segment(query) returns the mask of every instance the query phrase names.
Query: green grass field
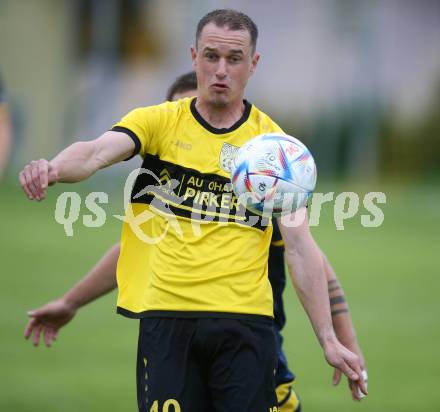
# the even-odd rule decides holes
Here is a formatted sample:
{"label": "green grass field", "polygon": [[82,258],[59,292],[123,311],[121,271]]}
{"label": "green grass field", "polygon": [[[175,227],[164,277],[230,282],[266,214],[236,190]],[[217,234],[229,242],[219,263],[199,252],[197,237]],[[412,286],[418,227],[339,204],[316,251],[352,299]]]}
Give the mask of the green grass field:
{"label": "green grass field", "polygon": [[[440,190],[438,185],[362,185],[362,191],[386,191],[388,203],[384,206],[385,220],[381,227],[366,229],[361,226],[359,216],[350,220],[343,231],[337,231],[332,220],[332,206],[324,206],[320,225],[312,230],[316,239],[331,261],[343,283],[361,344],[365,353],[369,370],[369,398],[358,405],[351,400],[345,382],[336,388],[331,385],[332,370],[326,364],[311,329],[291,287],[284,293],[289,321],[285,333],[285,351],[298,378],[297,389],[303,399],[304,411],[371,412],[432,412],[440,410],[440,396],[438,390],[440,375],[440,358],[438,351],[440,340],[439,314],[440,266],[438,262],[440,248]],[[57,194],[74,187],[62,186],[53,188],[48,199],[42,203],[28,202],[17,186],[0,187],[1,237],[1,289],[0,410],[11,412],[59,412],[135,411],[135,363],[137,339],[137,322],[115,315],[115,293],[84,308],[62,332],[52,348],[35,348],[23,339],[23,330],[27,322],[26,311],[60,295],[84,274],[93,264],[119,237],[120,224],[109,212],[120,213],[122,209],[121,195],[110,195],[107,223],[100,229],[84,228],[78,221],[74,227],[74,237],[66,238],[63,228],[53,219]],[[84,192],[98,190],[99,180],[92,180],[88,186],[78,186]],[[333,191],[359,191],[356,184],[339,185]]]}

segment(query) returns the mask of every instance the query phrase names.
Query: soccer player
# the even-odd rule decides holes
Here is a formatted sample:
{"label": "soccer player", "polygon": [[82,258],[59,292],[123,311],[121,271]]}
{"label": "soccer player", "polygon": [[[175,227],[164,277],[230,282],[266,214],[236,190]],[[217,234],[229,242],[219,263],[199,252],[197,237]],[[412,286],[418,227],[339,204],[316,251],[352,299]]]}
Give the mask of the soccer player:
{"label": "soccer player", "polygon": [[6,167],[9,156],[11,143],[11,124],[9,108],[8,107],[5,96],[4,89],[1,77],[0,78],[0,181],[1,181]]}
{"label": "soccer player", "polygon": [[[134,110],[95,141],[74,143],[50,161],[43,159],[29,163],[19,175],[22,187],[30,199],[43,200],[49,183],[82,181],[102,168],[140,153],[144,159],[143,167],[158,176],[171,178],[178,186],[160,187],[150,173],[140,172],[134,186],[128,213],[132,212],[136,218],[145,217],[142,234],[132,226],[133,216],[128,214],[123,228],[117,274],[118,282],[118,312],[128,317],[140,319],[137,378],[139,411],[149,411],[171,406],[185,411],[230,410],[257,411],[278,410],[272,374],[276,363],[276,350],[272,326],[273,300],[267,273],[267,255],[273,227],[259,223],[251,227],[234,218],[240,206],[231,195],[226,157],[231,146],[239,147],[252,137],[263,132],[283,132],[272,120],[243,98],[246,83],[255,70],[259,59],[256,49],[257,27],[247,15],[231,10],[216,10],[203,17],[197,27],[196,44],[190,51],[197,76],[197,97]],[[303,207],[295,213],[304,216],[301,225],[294,228],[280,226],[286,249],[286,257],[293,282],[329,363],[348,376],[354,398],[367,391],[361,376],[361,359],[338,341],[333,330],[322,256],[309,231],[306,212]],[[203,206],[205,196],[218,198],[222,206],[207,220]],[[152,247],[140,238],[162,239]],[[224,219],[224,208],[229,209],[226,225]],[[246,210],[246,219],[252,214]]]}
{"label": "soccer player", "polygon": [[[101,260],[79,283],[73,287],[62,297],[29,312],[30,319],[25,330],[25,336],[28,340],[33,334],[34,345],[38,346],[41,334],[43,335],[47,346],[51,345],[61,327],[68,323],[75,315],[76,311],[87,303],[96,299],[102,295],[113,290],[117,287],[116,276],[116,268],[120,248],[118,243],[108,251]],[[283,412],[300,412],[299,398],[292,386],[295,377],[289,368],[282,347],[283,339],[281,333],[286,321],[283,303],[283,293],[286,281],[284,262],[284,246],[276,219],[272,219],[273,233],[269,253],[269,262],[268,273],[273,292],[274,306],[274,321],[278,356],[277,369],[275,375],[276,390],[279,410]],[[328,281],[333,324],[338,339],[351,350],[360,356],[364,368],[363,355],[359,347],[342,290],[338,283],[336,275],[324,256]],[[189,72],[177,78],[170,87],[165,98],[169,101],[175,101],[182,98],[195,96],[197,92],[197,81],[195,72]],[[334,377],[334,383],[339,383],[339,374]]]}

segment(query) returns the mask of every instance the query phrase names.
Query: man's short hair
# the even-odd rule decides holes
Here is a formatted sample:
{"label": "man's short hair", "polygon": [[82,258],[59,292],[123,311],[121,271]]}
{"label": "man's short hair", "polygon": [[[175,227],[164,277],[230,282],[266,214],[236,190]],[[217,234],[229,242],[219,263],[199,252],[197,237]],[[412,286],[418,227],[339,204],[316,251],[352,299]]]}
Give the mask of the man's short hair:
{"label": "man's short hair", "polygon": [[255,52],[258,35],[258,29],[256,25],[250,17],[243,13],[232,9],[219,9],[210,12],[203,17],[202,17],[197,26],[196,37],[196,48],[197,46],[199,37],[204,27],[208,24],[213,23],[218,27],[226,27],[230,30],[235,31],[242,30],[246,30],[250,33],[252,54]]}
{"label": "man's short hair", "polygon": [[196,73],[193,71],[182,75],[176,78],[176,79],[169,88],[166,95],[166,100],[171,101],[173,100],[175,94],[188,92],[188,91],[197,89],[197,82]]}

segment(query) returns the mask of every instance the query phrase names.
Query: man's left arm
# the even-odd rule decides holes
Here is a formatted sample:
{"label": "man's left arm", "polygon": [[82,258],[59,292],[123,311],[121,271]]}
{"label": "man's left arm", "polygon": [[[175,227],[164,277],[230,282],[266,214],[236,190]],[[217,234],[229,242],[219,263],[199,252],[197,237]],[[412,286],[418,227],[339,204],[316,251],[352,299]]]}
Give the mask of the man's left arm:
{"label": "man's left arm", "polygon": [[283,225],[283,219],[279,219],[279,224],[285,245],[285,256],[294,287],[309,318],[319,342],[323,349],[327,362],[348,376],[354,399],[360,399],[359,388],[364,394],[368,393],[363,381],[361,363],[359,357],[341,344],[337,338],[333,329],[327,284],[322,255],[310,232],[306,208],[301,208],[292,215],[284,218],[295,223],[295,227],[288,227]]}

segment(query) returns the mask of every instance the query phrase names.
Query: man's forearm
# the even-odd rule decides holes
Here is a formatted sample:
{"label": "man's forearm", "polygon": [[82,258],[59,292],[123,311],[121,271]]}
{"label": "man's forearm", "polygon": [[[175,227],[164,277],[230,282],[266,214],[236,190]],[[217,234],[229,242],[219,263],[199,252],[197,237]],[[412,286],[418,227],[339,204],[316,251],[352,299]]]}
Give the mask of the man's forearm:
{"label": "man's forearm", "polygon": [[296,212],[294,218],[299,218],[300,225],[293,227],[284,227],[282,219],[279,219],[279,225],[285,245],[285,256],[291,278],[303,306],[311,322],[315,332],[322,347],[325,347],[327,342],[333,342],[336,338],[333,328],[331,317],[326,278],[323,265],[322,254],[310,233],[306,209],[304,208]]}
{"label": "man's forearm", "polygon": [[63,299],[76,310],[77,309],[105,294],[113,290],[117,287],[116,276],[116,268],[120,250],[119,243],[110,249],[91,270],[91,271],[64,295]]}
{"label": "man's forearm", "polygon": [[320,260],[318,250],[311,246],[301,250],[297,250],[286,252],[286,259],[290,274],[294,285],[301,302],[311,322],[315,332],[321,345],[324,346],[327,341],[335,339],[330,312],[329,298],[321,258]]}
{"label": "man's forearm", "polygon": [[68,147],[55,157],[50,163],[54,167],[57,177],[57,181],[61,182],[72,183],[86,179],[100,169],[126,159],[132,155],[135,148],[135,145],[132,139],[124,133],[111,131],[107,131],[97,139],[87,142],[78,142]]}
{"label": "man's forearm", "polygon": [[86,179],[103,166],[96,156],[96,150],[93,142],[78,142],[71,145],[59,153],[55,158],[50,161],[50,164],[53,168],[56,174],[56,182],[72,183],[81,181]]}
{"label": "man's forearm", "polygon": [[359,353],[360,349],[357,343],[356,335],[350,314],[348,304],[345,297],[344,291],[337,277],[335,272],[325,256],[323,254],[323,261],[328,284],[328,289],[333,326],[337,337],[346,347]]}

